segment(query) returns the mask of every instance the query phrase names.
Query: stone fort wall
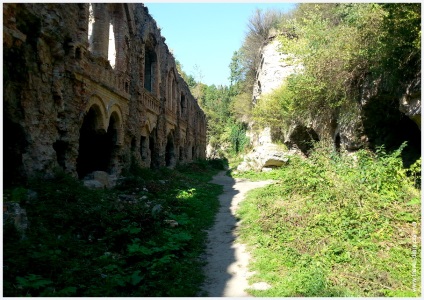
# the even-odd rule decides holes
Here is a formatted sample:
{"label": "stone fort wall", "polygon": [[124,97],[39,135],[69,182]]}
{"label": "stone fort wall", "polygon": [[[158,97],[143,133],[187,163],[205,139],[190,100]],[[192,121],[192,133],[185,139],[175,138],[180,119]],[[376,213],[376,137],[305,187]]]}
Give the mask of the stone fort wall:
{"label": "stone fort wall", "polygon": [[3,39],[4,65],[3,69],[4,181],[6,185],[39,173],[49,176],[58,168],[79,178],[98,170],[117,175],[134,164],[147,168],[170,167],[199,158],[205,158],[206,142],[206,117],[186,84],[177,71],[174,57],[168,48],[155,22],[144,5],[135,3],[103,4],[99,3],[69,4],[50,3],[46,4],[24,3],[20,4],[3,4]]}

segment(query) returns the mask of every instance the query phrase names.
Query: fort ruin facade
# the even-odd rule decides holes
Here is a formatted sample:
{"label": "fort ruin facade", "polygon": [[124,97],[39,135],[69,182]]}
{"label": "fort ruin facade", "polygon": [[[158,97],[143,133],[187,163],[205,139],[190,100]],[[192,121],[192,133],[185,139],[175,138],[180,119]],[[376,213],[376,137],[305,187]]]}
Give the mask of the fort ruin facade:
{"label": "fort ruin facade", "polygon": [[3,69],[4,181],[6,185],[39,173],[50,176],[59,168],[76,177],[82,178],[94,171],[105,171],[111,174],[120,174],[134,164],[144,168],[171,167],[205,157],[206,143],[206,120],[205,115],[177,70],[175,59],[166,44],[156,23],[143,4],[133,3],[104,4],[100,3],[68,4],[51,3],[45,4],[26,3],[14,4],[3,4],[3,43],[4,63]]}

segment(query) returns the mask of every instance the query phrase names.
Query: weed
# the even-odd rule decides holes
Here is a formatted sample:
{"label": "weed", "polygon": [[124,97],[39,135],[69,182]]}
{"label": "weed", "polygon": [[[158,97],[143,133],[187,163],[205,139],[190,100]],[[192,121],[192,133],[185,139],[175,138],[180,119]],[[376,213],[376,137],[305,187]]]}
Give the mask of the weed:
{"label": "weed", "polygon": [[[358,151],[354,156],[337,155],[330,149],[318,143],[308,160],[292,157],[288,165],[270,175],[277,183],[251,192],[238,211],[242,222],[242,238],[251,246],[255,262],[252,267],[257,273],[251,280],[267,281],[273,287],[266,291],[250,291],[257,296],[420,296],[420,286],[412,292],[412,243],[411,238],[413,222],[420,224],[420,191],[416,189],[414,176],[407,176],[418,172],[403,169],[400,155],[402,148],[389,154],[382,147],[376,154],[365,150]],[[420,242],[417,247],[417,261],[420,260]],[[420,278],[420,267],[417,263],[417,278]]]}
{"label": "weed", "polygon": [[[5,227],[3,292],[5,296],[84,296],[88,297],[163,296],[195,296],[203,278],[199,256],[203,252],[206,235],[204,229],[212,225],[214,216],[219,204],[217,198],[222,190],[220,186],[208,183],[212,176],[223,163],[200,161],[175,170],[161,169],[156,171],[139,169],[125,175],[116,188],[111,190],[89,190],[76,180],[64,174],[59,174],[52,180],[33,179],[26,187],[7,192],[26,209],[30,225],[25,240],[20,239],[11,226]],[[30,201],[25,201],[24,193],[29,188],[38,195]],[[201,171],[200,176],[196,176],[196,171]]]}

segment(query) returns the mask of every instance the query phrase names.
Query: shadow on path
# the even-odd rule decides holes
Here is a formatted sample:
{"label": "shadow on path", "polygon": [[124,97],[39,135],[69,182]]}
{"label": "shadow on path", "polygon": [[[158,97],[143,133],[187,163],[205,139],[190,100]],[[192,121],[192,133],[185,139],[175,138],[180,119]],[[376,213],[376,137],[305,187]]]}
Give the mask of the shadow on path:
{"label": "shadow on path", "polygon": [[202,287],[202,291],[200,296],[219,297],[246,297],[251,296],[243,290],[249,287],[247,279],[250,275],[247,267],[250,256],[246,251],[244,245],[236,241],[239,223],[235,216],[236,211],[240,202],[244,199],[245,195],[249,190],[265,186],[273,181],[252,182],[240,179],[235,179],[227,176],[225,171],[222,171],[213,178],[212,183],[222,185],[224,188],[223,194],[219,196],[220,208],[215,218],[215,223],[212,228],[208,231],[208,239],[205,257],[207,263],[204,268],[206,279]]}

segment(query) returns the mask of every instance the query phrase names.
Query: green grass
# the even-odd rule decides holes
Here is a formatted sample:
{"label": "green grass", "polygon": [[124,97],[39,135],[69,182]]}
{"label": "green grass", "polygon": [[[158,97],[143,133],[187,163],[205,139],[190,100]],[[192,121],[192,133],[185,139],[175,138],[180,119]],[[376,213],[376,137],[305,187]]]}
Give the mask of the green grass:
{"label": "green grass", "polygon": [[[195,296],[203,279],[199,255],[203,252],[206,235],[204,230],[212,225],[219,204],[218,196],[222,191],[222,187],[208,182],[223,165],[217,161],[199,161],[192,164],[179,167],[175,170],[163,169],[157,171],[145,170],[132,170],[113,190],[89,190],[76,180],[61,173],[53,180],[34,179],[28,186],[5,191],[5,197],[17,202],[26,209],[30,225],[26,233],[26,240],[22,238],[11,223],[4,226],[4,273],[3,290],[4,296],[68,296],[72,297],[139,296]],[[37,197],[28,201],[24,191],[29,189],[36,192]],[[132,203],[122,200],[122,196],[137,199]]]}
{"label": "green grass", "polygon": [[[258,272],[249,280],[253,282],[264,281],[273,286],[268,291],[249,291],[255,296],[271,297],[316,296],[414,296],[420,296],[421,290],[420,199],[420,191],[415,186],[416,178],[406,176],[412,172],[403,169],[399,151],[387,155],[381,148],[376,155],[363,149],[354,156],[340,156],[317,144],[315,151],[309,159],[293,157],[285,168],[273,171],[270,178],[279,180],[274,184],[251,192],[241,206],[238,213],[242,221],[242,239],[249,245],[254,257],[251,268]],[[416,265],[417,291],[412,290],[412,268],[414,262],[411,256],[413,247],[412,238],[414,229],[418,237]]]}

